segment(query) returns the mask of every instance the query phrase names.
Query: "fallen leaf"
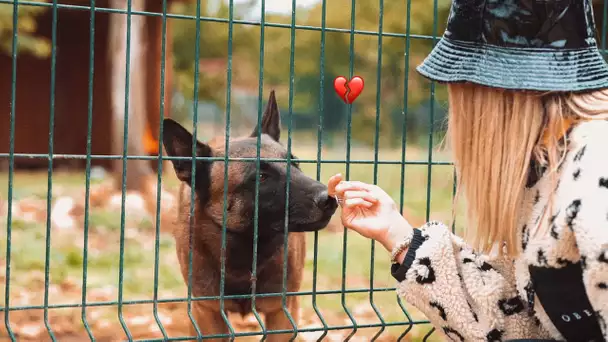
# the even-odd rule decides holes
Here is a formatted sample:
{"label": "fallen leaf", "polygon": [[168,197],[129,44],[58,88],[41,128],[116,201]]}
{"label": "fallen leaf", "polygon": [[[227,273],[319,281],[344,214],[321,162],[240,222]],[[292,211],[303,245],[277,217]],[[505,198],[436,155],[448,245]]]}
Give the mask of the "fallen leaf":
{"label": "fallen leaf", "polygon": [[27,337],[33,338],[38,337],[40,333],[42,330],[42,325],[39,325],[28,324],[21,326],[18,330],[19,334],[24,336]]}

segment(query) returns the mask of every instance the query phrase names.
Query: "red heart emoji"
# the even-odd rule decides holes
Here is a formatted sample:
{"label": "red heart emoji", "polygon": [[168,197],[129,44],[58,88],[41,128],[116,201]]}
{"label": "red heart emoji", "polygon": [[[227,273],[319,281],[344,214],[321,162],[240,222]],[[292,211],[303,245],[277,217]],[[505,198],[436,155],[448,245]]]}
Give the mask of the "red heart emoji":
{"label": "red heart emoji", "polygon": [[356,98],[360,95],[364,87],[364,82],[362,78],[358,76],[353,77],[348,83],[346,78],[342,76],[338,76],[334,81],[334,87],[336,92],[341,99],[347,104],[353,103]]}

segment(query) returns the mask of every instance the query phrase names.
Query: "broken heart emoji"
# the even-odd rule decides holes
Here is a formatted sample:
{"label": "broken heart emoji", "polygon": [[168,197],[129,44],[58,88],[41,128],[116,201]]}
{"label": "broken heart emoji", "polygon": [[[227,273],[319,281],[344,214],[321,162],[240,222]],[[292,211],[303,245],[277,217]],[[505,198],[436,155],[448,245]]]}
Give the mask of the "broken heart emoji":
{"label": "broken heart emoji", "polygon": [[334,81],[334,87],[336,92],[341,99],[347,104],[352,104],[356,98],[360,95],[364,87],[364,82],[362,78],[358,76],[354,76],[349,82],[344,76],[337,76]]}

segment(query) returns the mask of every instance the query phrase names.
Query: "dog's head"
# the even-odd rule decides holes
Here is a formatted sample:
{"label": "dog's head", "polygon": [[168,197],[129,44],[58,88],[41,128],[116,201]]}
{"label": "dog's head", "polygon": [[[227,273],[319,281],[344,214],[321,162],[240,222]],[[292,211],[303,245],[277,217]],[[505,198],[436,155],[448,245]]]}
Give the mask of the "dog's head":
{"label": "dog's head", "polygon": [[[338,206],[334,198],[328,196],[326,186],[307,176],[300,170],[296,158],[292,154],[289,180],[286,161],[269,161],[261,160],[258,174],[255,161],[229,161],[226,171],[224,160],[196,160],[196,173],[192,172],[192,160],[171,160],[178,178],[190,187],[193,177],[198,211],[207,219],[211,220],[218,226],[222,226],[224,207],[224,178],[228,175],[226,202],[226,228],[231,233],[251,234],[254,228],[256,182],[259,178],[258,197],[258,232],[260,236],[271,236],[284,231],[286,216],[288,220],[288,230],[292,232],[316,231],[325,227]],[[269,159],[287,159],[289,151],[279,142],[280,134],[280,115],[273,90],[262,119],[261,132],[260,158]],[[192,158],[193,136],[183,127],[171,119],[164,119],[164,127],[163,142],[168,156]],[[255,158],[257,153],[257,144],[258,130],[254,129],[253,133],[248,136],[229,140],[228,158]],[[225,157],[225,137],[217,137],[207,143],[195,142],[196,157]],[[289,183],[289,198],[285,189]]]}

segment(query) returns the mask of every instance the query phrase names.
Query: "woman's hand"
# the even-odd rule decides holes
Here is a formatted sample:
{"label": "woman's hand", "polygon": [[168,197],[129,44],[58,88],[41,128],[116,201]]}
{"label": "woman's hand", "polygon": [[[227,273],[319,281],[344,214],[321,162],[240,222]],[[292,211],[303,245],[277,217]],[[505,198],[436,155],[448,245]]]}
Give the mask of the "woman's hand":
{"label": "woman's hand", "polygon": [[390,252],[401,239],[411,232],[412,228],[399,212],[397,206],[391,197],[378,186],[356,181],[343,181],[341,173],[331,177],[328,183],[328,194],[337,198],[342,208],[341,219],[344,226],[355,231],[365,237],[373,239],[379,242]]}

